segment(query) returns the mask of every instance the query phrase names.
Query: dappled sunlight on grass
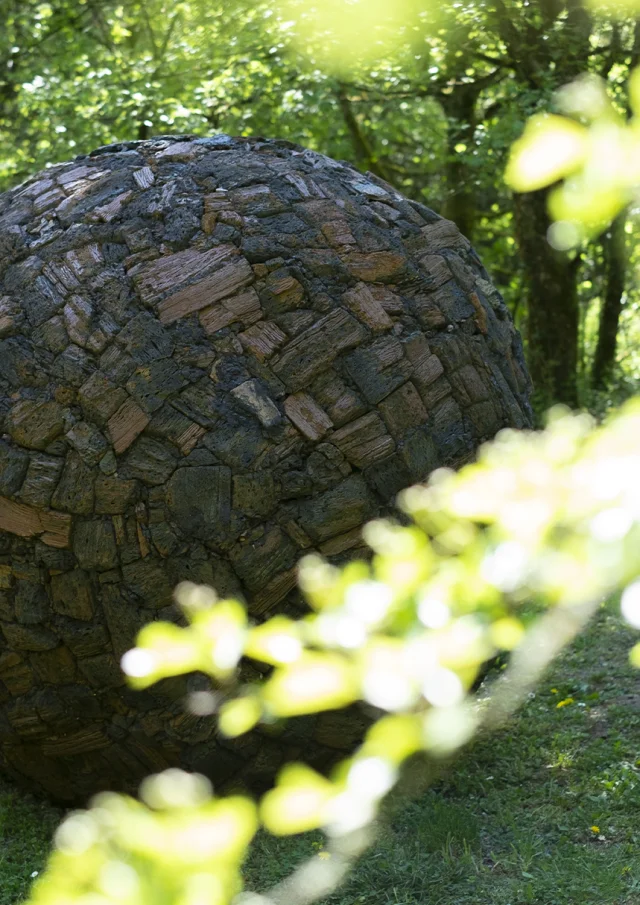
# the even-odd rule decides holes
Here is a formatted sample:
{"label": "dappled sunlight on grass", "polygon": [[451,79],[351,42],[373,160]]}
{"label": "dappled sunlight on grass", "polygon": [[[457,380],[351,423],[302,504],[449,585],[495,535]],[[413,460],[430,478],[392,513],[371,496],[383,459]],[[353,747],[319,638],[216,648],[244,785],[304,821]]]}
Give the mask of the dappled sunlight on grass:
{"label": "dappled sunlight on grass", "polygon": [[[346,886],[328,900],[335,905],[425,905],[425,901],[439,905],[526,905],[573,905],[578,902],[623,905],[636,904],[640,896],[640,866],[637,855],[640,839],[640,712],[636,695],[640,690],[638,675],[628,663],[628,649],[636,634],[623,625],[611,604],[550,670],[543,683],[508,728],[477,745],[459,760],[447,778],[420,800],[407,804],[371,851],[361,861]],[[322,844],[319,836],[280,840],[260,838],[246,868],[248,885],[264,890]],[[558,709],[557,703],[571,697],[573,702]]]}

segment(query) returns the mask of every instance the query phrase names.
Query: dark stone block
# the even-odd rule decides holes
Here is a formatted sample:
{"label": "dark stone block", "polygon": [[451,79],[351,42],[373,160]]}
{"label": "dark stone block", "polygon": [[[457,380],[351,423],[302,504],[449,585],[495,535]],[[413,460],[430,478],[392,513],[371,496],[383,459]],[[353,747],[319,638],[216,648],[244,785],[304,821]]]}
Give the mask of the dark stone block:
{"label": "dark stone block", "polygon": [[268,584],[270,580],[280,573],[289,569],[295,564],[300,551],[280,528],[273,526],[264,531],[259,528],[255,537],[252,533],[242,542],[232,548],[229,555],[235,571],[250,593],[258,590]]}
{"label": "dark stone block", "polygon": [[52,650],[30,653],[29,660],[37,680],[42,683],[57,685],[65,685],[70,683],[74,680],[76,673],[76,663],[70,651],[65,646],[60,646]]}
{"label": "dark stone block", "polygon": [[26,504],[42,509],[49,508],[52,495],[58,483],[64,464],[64,460],[60,458],[37,453],[31,456],[27,473],[23,484],[20,490],[20,499]]}
{"label": "dark stone block", "polygon": [[75,570],[58,575],[53,575],[51,580],[52,605],[54,610],[62,615],[85,621],[91,620],[94,614],[94,594],[91,581],[88,574],[82,570]]}
{"label": "dark stone block", "polygon": [[[99,788],[135,790],[144,775],[172,765],[204,770],[225,787],[268,785],[285,758],[301,757],[321,770],[361,737],[367,722],[356,708],[224,740],[210,720],[184,709],[184,695],[204,687],[200,678],[166,680],[142,694],[124,685],[119,663],[145,623],[157,619],[185,622],[172,595],[179,581],[196,581],[245,600],[252,619],[305,612],[295,584],[300,553],[315,548],[338,564],[364,554],[361,529],[365,520],[390,513],[396,492],[441,465],[467,461],[479,442],[502,427],[529,425],[528,384],[521,344],[502,301],[455,224],[406,199],[377,177],[282,141],[163,135],[148,142],[125,142],[50,168],[0,200],[0,772],[66,804],[82,802]],[[246,665],[242,681],[259,681],[266,671]]]}
{"label": "dark stone block", "polygon": [[174,473],[167,486],[167,504],[174,520],[185,535],[192,535],[203,540],[222,540],[228,530],[231,510],[231,470],[224,466],[200,466],[202,467],[180,468]]}
{"label": "dark stone block", "polygon": [[4,634],[7,646],[15,650],[26,651],[38,651],[47,650],[55,647],[58,643],[56,636],[50,631],[41,627],[29,627],[16,624],[4,623],[0,623],[0,628]]}
{"label": "dark stone block", "polygon": [[98,475],[95,484],[95,510],[97,514],[106,514],[111,515],[124,513],[130,508],[136,496],[138,483],[133,480],[125,480],[116,476]]}
{"label": "dark stone block", "polygon": [[72,548],[80,565],[84,569],[103,571],[116,567],[118,563],[118,555],[113,528],[111,521],[103,519],[88,521],[78,520],[75,524],[72,541]]}
{"label": "dark stone block", "polygon": [[163,405],[163,401],[184,387],[186,382],[177,365],[171,360],[152,361],[136,370],[127,383],[126,388],[128,392],[146,413],[153,413]]}
{"label": "dark stone block", "polygon": [[122,472],[126,477],[139,480],[149,486],[164,484],[175,469],[177,464],[177,456],[171,447],[166,444],[143,436],[135,442],[126,456]]}
{"label": "dark stone block", "polygon": [[338,485],[308,503],[300,504],[298,521],[306,533],[315,541],[321,542],[365,523],[376,511],[375,502],[362,475],[352,475]]}
{"label": "dark stone block", "polygon": [[412,480],[410,472],[401,455],[396,453],[364,470],[364,475],[367,482],[386,504],[391,504],[399,492],[409,486]]}
{"label": "dark stone block", "polygon": [[98,622],[91,623],[69,620],[64,622],[60,633],[65,644],[78,659],[97,655],[103,652],[109,643],[108,635],[104,626]]}
{"label": "dark stone block", "polygon": [[52,497],[51,504],[53,508],[79,515],[89,515],[93,511],[94,501],[94,472],[82,460],[77,452],[70,452],[66,458],[61,478]]}
{"label": "dark stone block", "polygon": [[30,460],[26,451],[18,447],[12,446],[0,439],[0,496],[12,496],[20,490],[30,464]]}
{"label": "dark stone block", "polygon": [[393,337],[383,337],[368,347],[356,349],[345,358],[345,367],[350,377],[370,403],[378,403],[406,381],[412,372],[411,363],[404,357],[402,346],[398,340]]}
{"label": "dark stone block", "polygon": [[29,625],[41,623],[47,618],[49,607],[49,601],[44,587],[38,583],[18,580],[15,586],[14,610],[16,620],[23,625]]}
{"label": "dark stone block", "polygon": [[411,482],[421,482],[426,480],[428,476],[439,464],[439,456],[435,441],[431,434],[430,425],[411,429],[405,436],[401,449],[400,455],[409,472]]}

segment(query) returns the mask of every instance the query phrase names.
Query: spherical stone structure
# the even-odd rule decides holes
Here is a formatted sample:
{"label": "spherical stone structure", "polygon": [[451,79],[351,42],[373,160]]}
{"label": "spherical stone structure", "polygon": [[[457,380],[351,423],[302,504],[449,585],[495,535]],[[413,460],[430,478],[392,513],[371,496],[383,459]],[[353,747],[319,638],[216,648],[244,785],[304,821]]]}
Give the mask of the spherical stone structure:
{"label": "spherical stone structure", "polygon": [[232,743],[216,736],[215,721],[184,709],[185,691],[202,687],[200,677],[164,683],[142,694],[124,685],[118,661],[144,623],[157,618],[177,619],[171,590],[187,578],[244,598],[254,618],[296,608],[295,563],[309,550],[346,558],[358,551],[362,523],[388,510],[396,492],[444,464],[458,466],[502,426],[529,426],[528,382],[518,334],[471,245],[451,223],[373,176],[286,142],[177,135],[110,146],[49,169],[0,198],[0,771],[61,802],[79,801],[102,787],[134,789],[143,775],[176,764],[206,772],[222,787],[238,778],[271,776],[284,759],[303,755],[319,766],[356,741],[363,724],[353,710],[295,721],[281,735],[253,733]]}

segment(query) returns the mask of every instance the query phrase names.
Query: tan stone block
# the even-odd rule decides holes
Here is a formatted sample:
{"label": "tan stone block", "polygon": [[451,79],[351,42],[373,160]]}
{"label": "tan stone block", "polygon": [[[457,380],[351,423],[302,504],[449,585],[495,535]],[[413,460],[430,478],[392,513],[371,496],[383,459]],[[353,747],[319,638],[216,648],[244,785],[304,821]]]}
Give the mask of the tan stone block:
{"label": "tan stone block", "polygon": [[219,267],[231,257],[238,254],[234,245],[225,244],[203,251],[194,247],[168,255],[164,255],[140,267],[134,279],[138,291],[143,301],[149,304],[158,301],[165,293],[182,286],[187,279],[193,280],[205,275],[215,268]]}
{"label": "tan stone block", "polygon": [[197,424],[193,423],[177,438],[177,443],[183,455],[187,455],[193,450],[200,440],[206,433],[206,429]]}
{"label": "tan stone block", "polygon": [[133,193],[132,191],[127,191],[120,194],[111,200],[106,204],[95,208],[92,213],[87,218],[92,221],[109,222],[115,218],[121,211],[124,206],[131,197]]}
{"label": "tan stone block", "polygon": [[5,531],[24,537],[31,537],[39,535],[42,542],[53,547],[65,548],[69,546],[72,521],[71,516],[49,510],[38,510],[32,507],[4,498],[0,496],[0,531]]}
{"label": "tan stone block", "polygon": [[283,599],[297,584],[297,566],[291,569],[278,575],[263,588],[251,595],[249,603],[249,613],[256,615],[265,615]]}
{"label": "tan stone block", "polygon": [[446,259],[439,255],[428,254],[420,257],[420,265],[427,274],[432,282],[429,288],[435,290],[442,286],[452,278],[452,273],[447,263]]}
{"label": "tan stone block", "polygon": [[337,219],[333,221],[322,225],[321,231],[331,246],[335,247],[339,247],[347,245],[353,245],[357,244],[355,239],[346,221],[341,219]]}
{"label": "tan stone block", "polygon": [[255,324],[238,336],[243,348],[251,352],[261,361],[266,360],[286,342],[287,336],[276,324],[269,321],[263,321]]}
{"label": "tan stone block", "polygon": [[402,255],[384,251],[365,253],[352,252],[343,258],[344,265],[352,276],[365,282],[382,282],[395,280],[404,274],[407,262],[406,258]]}
{"label": "tan stone block", "polygon": [[402,314],[405,309],[404,303],[401,296],[384,286],[372,284],[368,287],[370,292],[373,297],[382,307],[388,314]]}
{"label": "tan stone block", "polygon": [[422,228],[421,232],[426,241],[426,245],[430,250],[437,251],[444,248],[467,251],[470,247],[470,243],[460,232],[454,222],[443,218]]}
{"label": "tan stone block", "polygon": [[362,282],[343,294],[342,301],[358,318],[375,332],[381,332],[393,328],[393,322],[381,303],[372,295],[370,288]]}
{"label": "tan stone block", "polygon": [[333,426],[332,422],[328,415],[317,403],[310,394],[303,391],[285,398],[284,403],[285,413],[302,434],[308,439],[313,442],[320,440]]}
{"label": "tan stone block", "polygon": [[259,320],[262,316],[259,297],[253,287],[250,287],[217,304],[205,308],[199,313],[200,322],[207,333],[212,334],[235,322],[240,321],[244,325],[251,324]]}
{"label": "tan stone block", "polygon": [[331,442],[335,444],[352,464],[360,468],[364,468],[390,455],[395,449],[395,443],[393,439],[387,432],[385,425],[377,412],[371,412],[334,432],[331,437]]}
{"label": "tan stone block", "polygon": [[162,300],[158,305],[158,314],[162,323],[167,324],[200,310],[224,298],[233,294],[253,281],[254,275],[250,265],[245,258],[236,255],[213,273],[198,282],[192,284]]}
{"label": "tan stone block", "polygon": [[115,414],[111,416],[107,424],[107,432],[117,454],[121,454],[130,446],[149,423],[150,418],[137,404],[133,399],[128,398],[120,407]]}
{"label": "tan stone block", "polygon": [[113,743],[100,730],[93,727],[88,727],[60,737],[52,737],[43,742],[42,751],[45,756],[58,758],[72,755],[76,755],[111,747]]}
{"label": "tan stone block", "polygon": [[326,556],[338,555],[359,545],[364,546],[362,535],[362,529],[359,527],[338,536],[331,538],[320,545],[319,549],[322,554]]}

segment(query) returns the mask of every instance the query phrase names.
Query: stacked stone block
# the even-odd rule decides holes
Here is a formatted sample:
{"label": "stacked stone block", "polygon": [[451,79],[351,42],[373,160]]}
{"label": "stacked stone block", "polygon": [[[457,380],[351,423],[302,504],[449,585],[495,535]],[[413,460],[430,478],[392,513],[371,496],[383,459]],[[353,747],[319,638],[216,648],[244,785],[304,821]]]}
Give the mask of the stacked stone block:
{"label": "stacked stone block", "polygon": [[363,719],[352,711],[321,716],[231,742],[217,737],[214,721],[184,709],[185,693],[203,688],[202,677],[164,683],[144,693],[133,693],[124,683],[118,661],[146,621],[179,618],[171,597],[175,584],[186,578],[244,598],[254,619],[300,607],[295,590],[297,560],[312,550],[340,559],[358,554],[362,523],[389,510],[396,493],[441,465],[459,466],[503,426],[529,426],[528,382],[518,333],[473,249],[453,224],[373,176],[285,142],[172,136],[108,147],[47,170],[0,198],[0,771],[62,802],[77,801],[99,788],[134,788],[143,775],[177,763],[210,774],[218,786],[271,775],[284,759],[304,755],[319,767],[357,739]]}

